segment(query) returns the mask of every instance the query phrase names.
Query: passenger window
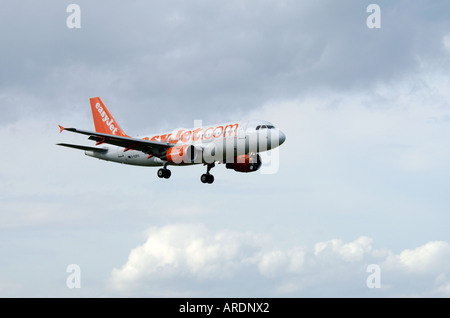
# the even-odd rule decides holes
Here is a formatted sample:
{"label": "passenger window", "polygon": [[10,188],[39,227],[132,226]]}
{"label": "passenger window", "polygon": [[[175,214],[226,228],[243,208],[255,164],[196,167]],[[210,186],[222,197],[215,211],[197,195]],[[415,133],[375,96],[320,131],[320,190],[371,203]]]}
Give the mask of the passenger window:
{"label": "passenger window", "polygon": [[256,128],[256,130],[259,130],[261,126],[262,125],[258,125]]}
{"label": "passenger window", "polygon": [[262,129],[268,128],[265,126],[267,125],[262,125],[261,128]]}

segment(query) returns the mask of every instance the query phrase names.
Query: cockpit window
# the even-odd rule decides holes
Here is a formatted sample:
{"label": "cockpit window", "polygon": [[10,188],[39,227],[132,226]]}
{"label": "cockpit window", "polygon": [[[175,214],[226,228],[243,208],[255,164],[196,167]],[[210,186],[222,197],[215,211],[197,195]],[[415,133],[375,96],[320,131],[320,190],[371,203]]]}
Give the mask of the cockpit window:
{"label": "cockpit window", "polygon": [[256,128],[256,130],[265,129],[271,129],[276,128],[272,125],[271,124],[267,125],[258,125]]}

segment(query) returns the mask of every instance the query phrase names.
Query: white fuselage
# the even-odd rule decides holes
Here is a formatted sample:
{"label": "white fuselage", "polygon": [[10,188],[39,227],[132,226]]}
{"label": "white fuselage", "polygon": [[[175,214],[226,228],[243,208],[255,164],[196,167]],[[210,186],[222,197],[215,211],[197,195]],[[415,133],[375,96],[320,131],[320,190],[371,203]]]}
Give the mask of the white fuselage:
{"label": "white fuselage", "polygon": [[[247,122],[234,122],[201,127],[196,127],[191,129],[179,128],[171,132],[156,134],[145,136],[139,136],[140,139],[171,143],[175,146],[190,144],[201,150],[202,155],[193,162],[188,164],[210,163],[211,162],[228,160],[240,155],[265,151],[275,148],[282,144],[285,139],[285,134],[267,122],[263,121],[249,121]],[[105,160],[110,161],[133,165],[146,166],[162,166],[166,162],[156,156],[149,156],[143,152],[112,145],[103,144],[101,147],[108,150],[103,153],[91,151],[85,151],[86,155]],[[264,130],[259,128],[264,126]]]}

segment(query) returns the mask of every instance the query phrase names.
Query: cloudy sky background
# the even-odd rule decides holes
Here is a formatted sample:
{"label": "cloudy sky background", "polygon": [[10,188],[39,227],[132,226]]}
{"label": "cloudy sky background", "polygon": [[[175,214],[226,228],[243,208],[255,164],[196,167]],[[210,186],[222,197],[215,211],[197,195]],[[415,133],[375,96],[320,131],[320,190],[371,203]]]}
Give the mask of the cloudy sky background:
{"label": "cloudy sky background", "polygon": [[[81,29],[68,29],[66,23],[68,1],[3,1],[0,13],[0,134],[3,148],[0,170],[0,297],[394,297],[450,297],[450,198],[448,194],[450,173],[450,3],[446,1],[177,1],[76,1],[81,9]],[[213,185],[202,184],[199,179],[205,167],[172,168],[172,179],[162,180],[156,177],[156,169],[119,165],[84,156],[82,152],[55,146],[58,142],[92,145],[84,136],[59,132],[57,125],[93,130],[89,98],[100,96],[125,131],[131,135],[169,131],[177,127],[192,127],[195,119],[207,124],[256,118],[270,121],[286,133],[288,139],[279,149],[265,156],[267,173],[240,174],[218,165],[212,171],[216,179]],[[381,29],[368,29],[366,7],[373,2],[381,7]],[[79,264],[81,271],[81,289],[69,289],[66,284],[68,264]],[[381,288],[367,288],[370,263],[380,267]]]}

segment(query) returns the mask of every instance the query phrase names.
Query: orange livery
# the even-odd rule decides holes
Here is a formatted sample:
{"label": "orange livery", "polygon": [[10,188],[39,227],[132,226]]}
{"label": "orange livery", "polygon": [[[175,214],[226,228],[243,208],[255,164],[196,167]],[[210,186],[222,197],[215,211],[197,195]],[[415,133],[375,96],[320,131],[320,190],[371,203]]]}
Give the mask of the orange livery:
{"label": "orange livery", "polygon": [[168,179],[171,175],[168,165],[186,166],[196,164],[203,164],[207,166],[207,171],[200,178],[203,183],[212,183],[215,179],[210,173],[216,162],[226,163],[226,168],[241,172],[251,172],[259,170],[261,166],[261,158],[258,153],[276,148],[285,141],[285,134],[269,122],[261,120],[239,121],[189,129],[180,128],[170,132],[139,137],[132,137],[126,134],[99,97],[95,97],[90,99],[95,131],[84,130],[75,128],[66,128],[59,125],[60,132],[67,131],[85,135],[91,140],[95,141],[97,147],[61,143],[57,145],[84,150],[86,155],[105,160],[133,165],[146,166],[163,166],[157,172],[158,177]]}

